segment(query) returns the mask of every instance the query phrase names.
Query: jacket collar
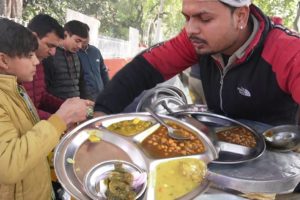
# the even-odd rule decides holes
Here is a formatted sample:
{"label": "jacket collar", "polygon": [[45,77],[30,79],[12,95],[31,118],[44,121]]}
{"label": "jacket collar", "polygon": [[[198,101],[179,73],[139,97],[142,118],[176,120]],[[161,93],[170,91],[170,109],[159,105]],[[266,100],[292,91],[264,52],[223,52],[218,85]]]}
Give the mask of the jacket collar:
{"label": "jacket collar", "polygon": [[252,4],[250,7],[250,11],[251,13],[259,23],[258,28],[255,35],[254,35],[252,40],[247,47],[244,52],[244,55],[237,60],[236,63],[237,64],[244,62],[252,53],[254,50],[263,44],[264,41],[270,29],[270,22],[268,18],[262,12],[259,8]]}
{"label": "jacket collar", "polygon": [[18,87],[17,80],[16,76],[0,74],[0,89],[8,93],[18,93]]}

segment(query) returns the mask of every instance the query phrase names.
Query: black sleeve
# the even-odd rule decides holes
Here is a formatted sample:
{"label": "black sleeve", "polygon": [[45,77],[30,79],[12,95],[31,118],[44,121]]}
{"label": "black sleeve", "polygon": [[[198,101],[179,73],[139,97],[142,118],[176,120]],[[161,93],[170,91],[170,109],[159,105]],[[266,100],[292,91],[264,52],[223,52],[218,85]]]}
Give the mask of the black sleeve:
{"label": "black sleeve", "polygon": [[109,114],[122,112],[124,108],[128,105],[143,91],[150,88],[154,87],[159,83],[164,81],[163,77],[143,56],[139,55],[121,69],[106,86],[102,92],[98,95],[95,105],[95,111],[100,111]]}

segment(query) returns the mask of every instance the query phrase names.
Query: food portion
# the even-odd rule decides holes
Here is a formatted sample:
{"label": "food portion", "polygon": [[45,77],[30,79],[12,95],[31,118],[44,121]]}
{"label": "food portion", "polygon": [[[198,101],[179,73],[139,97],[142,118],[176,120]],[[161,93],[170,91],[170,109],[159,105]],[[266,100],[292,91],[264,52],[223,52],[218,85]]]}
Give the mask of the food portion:
{"label": "food portion", "polygon": [[191,155],[198,154],[205,152],[205,147],[201,140],[195,135],[191,132],[180,126],[174,123],[167,123],[174,128],[179,129],[182,133],[191,139],[185,140],[177,140],[172,138],[168,136],[166,127],[161,126],[153,133],[144,140],[141,144],[143,150],[147,153],[154,158],[166,158],[171,157]]}
{"label": "food portion", "polygon": [[225,142],[232,143],[248,147],[253,148],[256,146],[256,141],[255,137],[251,131],[241,126],[237,126],[237,127],[228,128],[228,129],[220,131],[216,133],[218,139]]}
{"label": "food portion", "polygon": [[105,194],[106,198],[109,200],[134,200],[136,196],[137,195],[132,186],[133,180],[133,175],[125,170],[123,169],[122,164],[117,163],[116,165],[115,163],[115,169],[108,174],[104,181],[104,183],[107,187]]}
{"label": "food portion", "polygon": [[264,133],[264,136],[268,138],[272,138],[274,134],[273,133],[272,131],[266,131],[268,132]]}
{"label": "food portion", "polygon": [[100,142],[102,137],[103,137],[103,134],[100,130],[96,129],[89,129],[85,131],[89,134],[89,141],[93,143],[98,142]]}
{"label": "food portion", "polygon": [[113,132],[126,136],[131,136],[141,132],[145,130],[151,126],[153,122],[149,121],[144,121],[138,118],[135,118],[131,120],[126,120],[114,123],[108,126],[107,129]]}
{"label": "food portion", "polygon": [[207,171],[207,167],[205,163],[201,160],[192,158],[186,158],[182,159],[174,160],[159,164],[156,169],[155,184],[155,200],[173,200],[182,196],[190,192],[198,186],[202,182],[205,177]]}

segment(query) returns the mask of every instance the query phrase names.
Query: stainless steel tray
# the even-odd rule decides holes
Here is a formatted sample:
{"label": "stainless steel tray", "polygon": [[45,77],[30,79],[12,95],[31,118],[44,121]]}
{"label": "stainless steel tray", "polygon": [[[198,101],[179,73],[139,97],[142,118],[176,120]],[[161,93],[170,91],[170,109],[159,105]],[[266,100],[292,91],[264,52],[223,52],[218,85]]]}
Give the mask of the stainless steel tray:
{"label": "stainless steel tray", "polygon": [[[173,114],[178,117],[189,115],[193,116],[194,118],[203,123],[208,127],[214,132],[217,130],[229,128],[235,126],[240,126],[245,128],[251,132],[255,138],[256,142],[255,148],[249,148],[245,147],[224,142],[219,142],[219,156],[217,160],[212,161],[213,163],[226,164],[234,164],[246,162],[256,159],[262,155],[266,148],[264,137],[248,126],[233,119],[228,118],[224,116],[219,115],[207,112],[182,111]],[[236,149],[238,151],[231,151]]]}
{"label": "stainless steel tray", "polygon": [[[142,169],[148,172],[149,182],[153,183],[153,176],[150,175],[158,163],[165,162],[169,160],[183,158],[179,157],[160,159],[154,159],[148,156],[140,149],[139,144],[146,136],[150,134],[159,127],[148,113],[131,113],[129,114],[110,115],[89,120],[74,129],[65,135],[55,150],[54,159],[54,165],[57,176],[63,187],[74,197],[81,200],[90,199],[83,188],[83,180],[85,175],[92,167],[101,162],[109,160],[123,160],[134,163]],[[111,124],[120,121],[138,118],[144,120],[151,120],[155,124],[141,133],[131,137],[122,136],[118,134],[110,132],[105,128]],[[178,123],[196,134],[206,147],[206,151],[202,154],[183,157],[197,158],[201,159],[205,162],[208,163],[217,158],[217,152],[210,140],[206,135],[193,126],[185,122],[183,122],[173,117],[163,116],[164,119],[173,122]],[[101,141],[93,143],[89,141],[88,129],[96,129],[101,131],[103,135]],[[210,182],[204,181],[198,188],[182,198],[183,199],[190,199],[203,192],[208,186]],[[154,195],[153,184],[148,184],[148,189],[143,199],[153,199]]]}

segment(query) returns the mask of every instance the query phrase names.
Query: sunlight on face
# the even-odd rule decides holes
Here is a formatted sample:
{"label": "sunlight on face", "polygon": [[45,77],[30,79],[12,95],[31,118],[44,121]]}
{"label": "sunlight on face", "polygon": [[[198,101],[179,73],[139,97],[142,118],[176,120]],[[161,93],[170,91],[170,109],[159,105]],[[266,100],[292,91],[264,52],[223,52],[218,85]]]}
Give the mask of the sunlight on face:
{"label": "sunlight on face", "polygon": [[235,24],[234,15],[230,9],[218,1],[196,0],[183,0],[182,12],[186,19],[185,27],[188,35],[197,53],[201,55],[206,54],[212,54],[225,52],[233,46],[238,37],[239,33],[235,28]]}
{"label": "sunlight on face", "polygon": [[65,39],[64,40],[65,49],[73,53],[75,53],[80,50],[87,41],[87,38],[83,38],[77,35],[71,35],[67,33],[67,35]]}
{"label": "sunlight on face", "polygon": [[36,55],[40,61],[50,56],[54,56],[56,51],[56,48],[59,44],[61,40],[54,32],[52,32],[47,34],[42,38],[38,39],[39,45],[37,50],[36,51]]}
{"label": "sunlight on face", "polygon": [[39,62],[34,52],[30,52],[28,56],[18,57],[10,57],[8,60],[6,74],[13,75],[17,76],[17,80],[19,83],[24,82],[29,82],[33,80],[33,76],[35,75],[36,71],[36,65],[40,63]]}

